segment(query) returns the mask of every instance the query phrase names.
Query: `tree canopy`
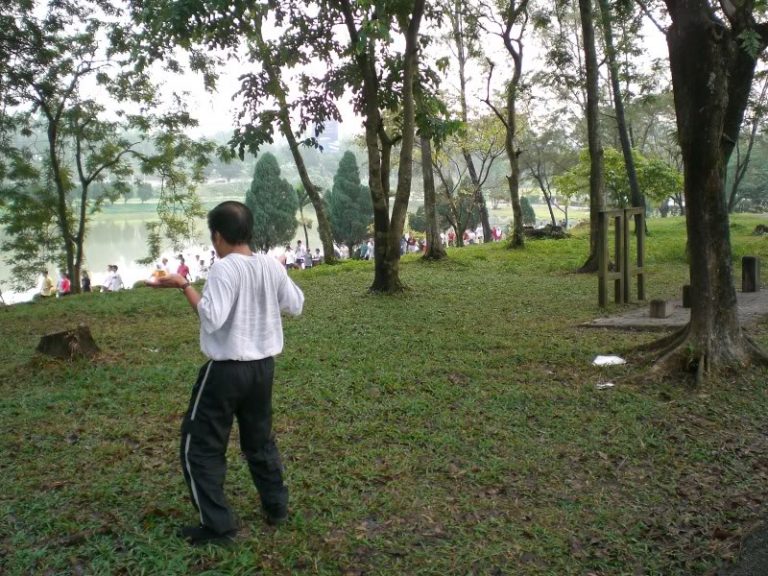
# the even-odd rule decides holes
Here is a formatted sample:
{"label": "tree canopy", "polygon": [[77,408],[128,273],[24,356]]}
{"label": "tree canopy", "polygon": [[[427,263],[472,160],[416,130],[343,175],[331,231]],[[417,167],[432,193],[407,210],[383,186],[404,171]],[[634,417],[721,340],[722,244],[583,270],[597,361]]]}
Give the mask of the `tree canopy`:
{"label": "tree canopy", "polygon": [[[19,9],[1,35],[0,46],[7,57],[0,69],[3,112],[0,118],[0,171],[3,203],[11,209],[1,218],[11,239],[3,245],[18,285],[28,284],[39,263],[52,260],[71,276],[74,291],[79,291],[79,275],[86,258],[84,243],[90,218],[106,203],[131,195],[134,176],[154,174],[160,181],[157,230],[176,244],[193,236],[194,218],[202,213],[194,187],[202,178],[202,170],[216,147],[210,143],[193,141],[185,132],[195,123],[183,107],[161,109],[161,102],[153,80],[144,72],[138,72],[122,50],[119,8],[109,2],[49,3],[42,12],[21,3],[11,5]],[[47,240],[36,244],[24,242],[14,230],[32,231]]]}

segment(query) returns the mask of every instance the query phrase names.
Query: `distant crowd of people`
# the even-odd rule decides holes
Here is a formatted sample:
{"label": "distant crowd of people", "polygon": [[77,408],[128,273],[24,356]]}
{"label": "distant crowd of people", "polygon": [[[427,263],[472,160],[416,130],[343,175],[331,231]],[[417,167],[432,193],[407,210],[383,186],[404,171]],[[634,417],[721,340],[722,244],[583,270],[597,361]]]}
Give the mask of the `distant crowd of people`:
{"label": "distant crowd of people", "polygon": [[[200,253],[194,255],[194,259],[188,265],[184,254],[177,254],[176,263],[172,264],[167,256],[162,258],[150,275],[150,279],[156,279],[175,272],[190,282],[196,282],[206,278],[209,270],[217,258],[215,250],[210,250],[210,254],[204,258]],[[298,240],[295,247],[288,243],[283,249],[271,250],[270,254],[284,265],[286,269],[308,269],[324,263],[324,255],[319,247],[313,251],[307,248],[302,241]],[[61,271],[55,284],[47,270],[42,270],[39,288],[39,298],[64,297],[72,293],[72,283],[68,272]],[[117,266],[112,264],[107,266],[107,273],[101,284],[92,288],[91,278],[86,270],[81,271],[81,292],[117,292],[125,288]],[[370,239],[348,246],[344,243],[334,243],[334,257],[340,260],[351,258],[365,260],[374,260],[374,240]],[[427,246],[425,240],[406,233],[400,240],[400,254],[426,252]],[[478,226],[475,230],[467,229],[463,234],[462,239],[464,244],[482,243],[484,236],[482,226]],[[452,228],[445,232],[441,232],[440,239],[444,246],[456,246],[456,234]],[[500,226],[494,226],[491,231],[493,241],[499,241],[504,237]]]}
{"label": "distant crowd of people", "polygon": [[[41,271],[41,279],[39,293],[39,298],[66,297],[72,293],[72,282],[69,274],[64,271],[60,271],[58,280],[55,284],[48,271],[49,270],[45,269]],[[123,282],[118,270],[118,265],[108,265],[107,274],[103,283],[95,291],[106,292],[115,292],[120,291],[123,287]],[[89,273],[82,269],[80,281],[81,292],[87,293],[94,291]]]}
{"label": "distant crowd of people", "polygon": [[189,266],[183,254],[179,254],[176,258],[177,264],[172,265],[167,257],[163,257],[156,265],[150,276],[150,279],[156,279],[161,278],[175,272],[190,282],[195,282],[207,278],[208,272],[210,268],[217,258],[214,250],[212,250],[208,259],[204,258],[199,254],[195,254],[193,262]]}
{"label": "distant crowd of people", "polygon": [[313,253],[301,240],[298,240],[295,249],[289,244],[287,244],[281,254],[279,251],[271,251],[271,255],[283,264],[287,269],[309,269],[315,266],[322,264],[324,260],[323,254],[318,247]]}

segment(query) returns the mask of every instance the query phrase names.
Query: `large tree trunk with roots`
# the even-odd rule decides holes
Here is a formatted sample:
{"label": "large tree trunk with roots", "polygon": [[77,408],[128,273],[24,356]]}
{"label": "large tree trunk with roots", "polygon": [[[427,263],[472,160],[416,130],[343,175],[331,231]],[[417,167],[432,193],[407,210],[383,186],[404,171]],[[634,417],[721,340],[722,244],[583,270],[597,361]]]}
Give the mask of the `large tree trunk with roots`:
{"label": "large tree trunk with roots", "polygon": [[742,333],[738,317],[738,307],[733,279],[728,211],[724,191],[725,168],[738,136],[755,68],[755,58],[743,49],[738,36],[748,29],[756,30],[751,14],[739,13],[736,20],[730,17],[731,27],[712,19],[706,0],[666,0],[673,22],[667,34],[679,135],[684,164],[686,217],[690,261],[691,321],[685,329],[657,343],[664,353],[655,366],[656,371],[678,373],[682,370],[695,373],[699,383],[710,372],[722,367],[747,364],[753,359],[767,359]]}
{"label": "large tree trunk with roots", "polygon": [[[368,159],[369,181],[374,213],[374,254],[375,258],[374,279],[369,291],[379,293],[397,293],[405,288],[399,277],[400,241],[405,221],[410,194],[415,132],[415,102],[413,85],[418,63],[418,41],[420,25],[425,6],[425,0],[415,0],[405,35],[405,50],[402,75],[403,89],[401,98],[402,112],[402,129],[397,188],[390,217],[388,186],[389,153],[379,151],[380,142],[383,149],[388,142],[380,136],[384,133],[379,104],[379,76],[376,66],[375,41],[372,36],[363,40],[357,26],[357,21],[350,0],[340,0],[338,4],[355,49],[355,62],[361,77],[364,107],[365,140]],[[364,45],[365,50],[358,49]]]}

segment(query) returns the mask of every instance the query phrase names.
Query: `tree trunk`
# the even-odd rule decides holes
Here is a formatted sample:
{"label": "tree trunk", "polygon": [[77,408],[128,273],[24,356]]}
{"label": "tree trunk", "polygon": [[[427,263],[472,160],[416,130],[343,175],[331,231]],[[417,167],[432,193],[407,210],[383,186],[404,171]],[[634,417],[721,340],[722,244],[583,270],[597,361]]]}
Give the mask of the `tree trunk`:
{"label": "tree trunk", "polygon": [[751,154],[753,150],[756,138],[757,131],[760,126],[765,114],[764,110],[766,98],[768,94],[768,76],[763,81],[761,92],[757,103],[753,109],[754,116],[751,122],[749,135],[747,145],[747,149],[742,160],[738,147],[736,149],[736,157],[734,174],[730,191],[728,197],[728,212],[731,213],[735,210],[739,187],[745,176],[751,160]]}
{"label": "tree trunk", "polygon": [[510,247],[517,248],[523,248],[525,244],[525,239],[522,210],[519,193],[520,172],[519,161],[520,152],[515,145],[517,134],[516,113],[517,91],[521,77],[522,63],[522,47],[516,51],[511,48],[511,41],[505,37],[505,43],[514,61],[514,72],[507,88],[506,105],[506,121],[505,148],[510,167],[510,173],[507,177],[514,219],[512,236],[510,240]]}
{"label": "tree trunk", "polygon": [[336,262],[331,226],[327,213],[325,203],[323,199],[312,182],[310,178],[301,154],[298,148],[298,144],[290,128],[288,128],[282,131],[288,142],[302,183],[312,203],[316,215],[319,238],[323,247],[324,263],[332,264]]}
{"label": "tree trunk", "polygon": [[438,260],[446,257],[447,254],[440,237],[440,231],[437,224],[436,201],[436,195],[434,177],[432,169],[432,158],[431,143],[428,137],[421,136],[422,171],[424,187],[424,206],[426,222],[426,234],[427,250],[423,257],[426,259]]}
{"label": "tree trunk", "polygon": [[[449,14],[456,51],[456,57],[458,61],[460,112],[462,121],[466,125],[468,121],[468,108],[466,94],[467,90],[466,65],[468,60],[466,42],[466,30],[464,26],[463,1],[455,0],[452,5]],[[469,150],[462,144],[461,151],[466,163],[475,194],[475,200],[479,208],[484,235],[484,242],[492,242],[489,214],[479,177]]]}
{"label": "tree trunk", "polygon": [[488,210],[479,176],[477,173],[473,160],[468,150],[462,147],[462,153],[467,165],[474,191],[474,196],[475,202],[478,206],[484,235],[484,242],[493,242]]}
{"label": "tree trunk", "polygon": [[56,189],[56,207],[57,219],[65,250],[65,263],[68,274],[74,276],[76,254],[70,224],[67,202],[67,190],[64,183],[64,178],[58,154],[58,123],[61,117],[55,117],[46,106],[44,110],[48,124],[47,131],[48,151],[51,173]]}
{"label": "tree trunk", "polygon": [[592,0],[579,0],[579,4],[584,46],[586,71],[587,105],[586,111],[588,136],[588,145],[590,157],[590,254],[578,272],[597,272],[598,260],[598,243],[599,229],[598,214],[604,207],[604,192],[603,151],[599,131],[599,104],[598,81],[598,66],[594,33]]}
{"label": "tree trunk", "polygon": [[308,228],[306,224],[306,221],[303,214],[303,206],[300,205],[299,209],[302,226],[304,232],[305,240],[305,246],[308,253],[311,258],[309,241],[308,234]]}
{"label": "tree trunk", "polygon": [[[382,173],[382,165],[386,158],[379,150],[379,133],[383,128],[379,105],[378,78],[376,67],[375,38],[369,36],[363,39],[357,27],[357,21],[350,0],[340,0],[338,4],[343,16],[345,25],[350,36],[351,44],[356,47],[354,61],[362,79],[361,85],[365,134],[365,143],[368,165],[368,178],[374,217],[374,281],[370,291],[391,292],[401,291],[403,287],[399,279],[399,236],[396,255],[389,252],[391,227],[385,179],[386,175]],[[362,44],[365,48],[359,49]]]}
{"label": "tree trunk", "polygon": [[[375,255],[376,257],[374,282],[370,288],[372,292],[392,293],[402,291],[404,287],[399,278],[400,244],[406,217],[411,188],[415,126],[415,101],[413,85],[418,63],[418,36],[426,0],[415,0],[410,21],[405,34],[405,49],[403,69],[402,116],[402,126],[398,172],[397,187],[391,219],[386,215],[387,225],[380,231],[376,231]],[[374,226],[385,219],[383,214],[374,218]]]}
{"label": "tree trunk", "polygon": [[606,51],[609,68],[609,72],[613,95],[617,126],[630,189],[631,205],[637,208],[645,208],[645,199],[639,187],[632,151],[632,147],[627,126],[615,50],[613,38],[611,9],[607,0],[599,0]]}
{"label": "tree trunk", "polygon": [[710,18],[708,2],[702,0],[682,1],[666,0],[673,23],[667,34],[679,137],[683,158],[691,291],[691,320],[686,329],[670,341],[656,370],[677,371],[681,368],[696,372],[697,381],[701,381],[712,370],[729,365],[746,363],[752,359],[767,359],[743,335],[739,325],[737,300],[733,281],[728,212],[724,192],[725,169],[741,125],[754,72],[755,60],[740,47],[740,30],[733,30]]}
{"label": "tree trunk", "polygon": [[[280,129],[286,139],[303,186],[314,208],[317,220],[318,234],[323,248],[324,262],[328,264],[334,264],[336,260],[334,249],[332,230],[324,201],[311,179],[299,148],[299,144],[293,132],[285,93],[279,90],[278,98],[280,122]],[[280,86],[279,73],[271,66],[267,66],[268,74],[276,86]]]}

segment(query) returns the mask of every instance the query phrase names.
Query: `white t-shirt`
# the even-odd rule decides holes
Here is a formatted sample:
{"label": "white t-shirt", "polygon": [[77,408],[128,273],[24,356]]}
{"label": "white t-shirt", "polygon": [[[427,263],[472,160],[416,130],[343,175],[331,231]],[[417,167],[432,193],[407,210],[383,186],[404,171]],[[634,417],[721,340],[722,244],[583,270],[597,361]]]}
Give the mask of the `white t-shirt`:
{"label": "white t-shirt", "polygon": [[263,254],[244,255],[232,253],[214,263],[211,267],[197,309],[200,320],[200,342],[202,353],[214,360],[258,360],[279,354],[283,347],[283,337],[281,311],[294,315],[300,314],[303,308],[304,296],[300,288],[290,279],[282,265],[274,259]]}
{"label": "white t-shirt", "polygon": [[121,277],[118,272],[114,272],[113,276],[111,277],[109,291],[115,292],[120,291],[123,287],[123,283]]}

